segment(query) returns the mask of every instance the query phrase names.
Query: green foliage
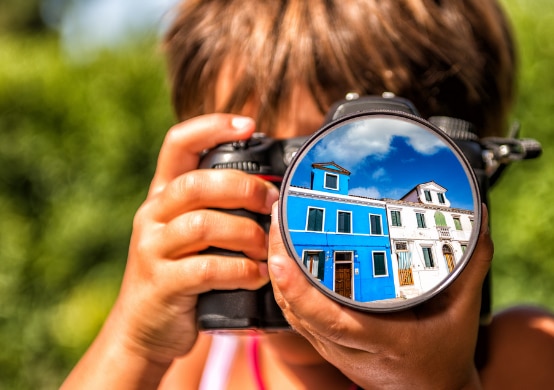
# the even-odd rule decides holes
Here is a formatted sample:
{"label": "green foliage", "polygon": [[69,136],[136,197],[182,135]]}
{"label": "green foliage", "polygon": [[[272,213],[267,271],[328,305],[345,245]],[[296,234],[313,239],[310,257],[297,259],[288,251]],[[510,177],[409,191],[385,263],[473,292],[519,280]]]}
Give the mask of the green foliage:
{"label": "green foliage", "polygon": [[28,33],[35,33],[44,30],[46,26],[43,21],[40,14],[40,4],[42,0],[27,0],[23,1],[19,0],[3,0],[0,3],[0,31],[16,31]]}
{"label": "green foliage", "polygon": [[519,97],[513,117],[522,124],[521,136],[535,138],[543,144],[543,155],[537,160],[518,162],[509,168],[496,188],[492,189],[491,204],[492,231],[495,244],[495,258],[493,264],[493,291],[495,307],[499,308],[518,303],[542,304],[554,310],[554,261],[552,257],[554,242],[552,230],[554,226],[554,156],[554,122],[552,118],[554,111],[554,17],[554,7],[551,0],[505,0],[506,8],[516,30],[520,60]]}
{"label": "green foliage", "polygon": [[[113,53],[101,53],[92,62],[68,63],[62,56],[55,36],[29,38],[2,35],[0,41],[0,317],[0,389],[55,389],[93,339],[115,299],[123,272],[134,213],[144,198],[163,136],[173,121],[168,99],[163,62],[152,41]],[[554,251],[551,229],[554,225],[554,167],[553,160],[554,130],[551,117],[554,110],[554,12],[550,0],[504,0],[519,37],[521,64],[520,95],[514,116],[523,124],[522,136],[538,138],[544,146],[543,158],[514,164],[491,194],[492,231],[496,244],[493,278],[495,308],[526,301],[554,308],[554,263],[550,256]]]}
{"label": "green foliage", "polygon": [[0,388],[56,388],[64,375],[83,352],[100,327],[116,295],[124,266],[134,212],[144,198],[162,139],[172,120],[162,59],[152,42],[116,53],[104,53],[91,63],[77,65],[64,62],[55,37],[37,40],[6,38],[0,40],[0,123],[2,137],[0,147],[0,343]]}

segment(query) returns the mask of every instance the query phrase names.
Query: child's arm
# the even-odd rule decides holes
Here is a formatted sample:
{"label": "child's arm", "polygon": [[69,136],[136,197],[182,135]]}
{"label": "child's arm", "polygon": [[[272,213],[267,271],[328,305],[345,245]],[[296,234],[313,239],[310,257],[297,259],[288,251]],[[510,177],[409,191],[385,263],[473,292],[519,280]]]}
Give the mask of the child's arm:
{"label": "child's arm", "polygon": [[[189,353],[197,338],[195,308],[198,294],[214,289],[259,288],[268,281],[267,263],[267,235],[255,221],[219,212],[212,209],[243,208],[256,212],[268,214],[278,195],[277,189],[267,182],[239,171],[197,170],[200,152],[221,143],[250,137],[255,127],[253,120],[231,115],[215,114],[195,118],[177,125],[169,131],[161,150],[155,175],[147,198],[135,216],[127,266],[118,298],[103,328],[91,347],[66,380],[63,389],[77,388],[82,389],[155,388],[174,358]],[[247,257],[226,257],[198,254],[210,246],[244,252]]]}

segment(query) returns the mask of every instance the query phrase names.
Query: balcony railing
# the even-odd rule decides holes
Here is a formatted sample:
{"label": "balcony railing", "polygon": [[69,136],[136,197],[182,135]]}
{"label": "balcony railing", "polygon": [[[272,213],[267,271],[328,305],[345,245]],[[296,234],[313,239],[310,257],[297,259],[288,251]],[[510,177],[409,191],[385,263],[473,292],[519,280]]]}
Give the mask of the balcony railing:
{"label": "balcony railing", "polygon": [[449,239],[451,238],[450,229],[449,227],[445,226],[436,226],[438,233],[440,239]]}

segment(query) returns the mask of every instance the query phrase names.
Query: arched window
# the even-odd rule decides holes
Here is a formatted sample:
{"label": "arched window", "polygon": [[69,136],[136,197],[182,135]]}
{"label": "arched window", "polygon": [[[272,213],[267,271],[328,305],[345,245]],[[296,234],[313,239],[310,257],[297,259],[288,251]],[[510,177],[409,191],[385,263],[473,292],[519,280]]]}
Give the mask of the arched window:
{"label": "arched window", "polygon": [[436,226],[441,226],[446,227],[447,225],[446,223],[446,219],[443,213],[439,211],[436,211],[434,217]]}

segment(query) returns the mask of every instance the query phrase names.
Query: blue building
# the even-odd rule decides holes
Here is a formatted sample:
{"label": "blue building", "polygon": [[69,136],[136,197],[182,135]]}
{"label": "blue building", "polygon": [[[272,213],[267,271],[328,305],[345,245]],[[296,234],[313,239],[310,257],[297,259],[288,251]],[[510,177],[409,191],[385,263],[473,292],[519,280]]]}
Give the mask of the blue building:
{"label": "blue building", "polygon": [[312,164],[310,188],[290,187],[287,202],[288,225],[291,239],[297,253],[310,273],[328,288],[336,293],[359,302],[366,302],[387,299],[396,297],[395,281],[391,258],[391,252],[386,203],[382,201],[348,194],[349,186],[350,172],[333,162]]}

